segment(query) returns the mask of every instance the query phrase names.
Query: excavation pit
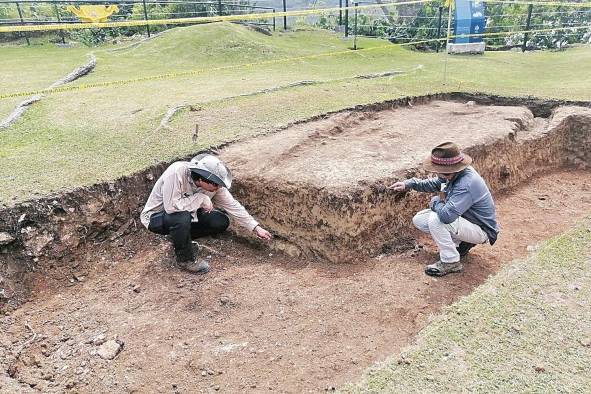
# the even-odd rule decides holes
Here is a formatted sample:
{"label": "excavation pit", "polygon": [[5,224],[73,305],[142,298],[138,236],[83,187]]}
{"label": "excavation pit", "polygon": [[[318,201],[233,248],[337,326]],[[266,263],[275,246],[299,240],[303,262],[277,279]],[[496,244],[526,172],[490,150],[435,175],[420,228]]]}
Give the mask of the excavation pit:
{"label": "excavation pit", "polygon": [[318,257],[334,262],[345,262],[362,256],[373,256],[389,251],[403,249],[412,244],[411,216],[426,207],[430,196],[416,193],[398,193],[386,188],[393,182],[415,176],[426,176],[419,165],[432,147],[445,141],[454,141],[473,157],[475,167],[487,182],[493,193],[512,187],[539,172],[566,165],[588,166],[591,158],[591,109],[566,103],[562,105],[515,99],[501,99],[496,102],[489,97],[451,94],[401,100],[343,111],[304,123],[295,124],[279,132],[233,144],[223,149],[220,154],[232,170],[236,179],[235,193],[266,226],[274,230],[278,237],[275,246],[292,254]]}
{"label": "excavation pit", "polygon": [[[367,367],[405,349],[440,309],[470,292],[506,264],[523,257],[539,243],[569,228],[591,210],[591,172],[573,168],[589,164],[590,115],[587,103],[563,103],[457,95],[438,95],[360,107],[290,126],[290,131],[340,119],[352,119],[362,124],[378,114],[462,106],[470,108],[491,105],[523,115],[531,128],[492,130],[486,135],[452,135],[476,160],[475,165],[493,188],[502,234],[494,247],[478,246],[466,257],[465,272],[440,279],[426,277],[422,269],[436,257],[436,247],[410,226],[410,216],[425,205],[428,196],[416,193],[396,194],[382,188],[385,184],[420,172],[417,165],[435,141],[417,136],[418,149],[405,159],[385,149],[374,168],[364,160],[365,177],[349,170],[343,184],[317,184],[312,172],[262,177],[294,162],[278,160],[266,166],[265,148],[280,148],[281,139],[257,145],[259,138],[226,147],[221,153],[236,173],[235,194],[268,228],[277,233],[279,246],[301,254],[300,259],[245,244],[230,235],[199,241],[208,248],[212,272],[196,278],[164,262],[171,245],[165,238],[149,233],[136,220],[153,185],[168,163],[121,179],[0,210],[0,294],[0,380],[0,390],[12,392],[44,391],[158,392],[169,386],[179,391],[230,392],[257,391],[309,392],[325,390],[356,379]],[[104,360],[98,352],[102,339],[125,344],[114,360]],[[407,245],[409,239],[423,248],[368,259],[371,254]],[[359,264],[337,264],[309,259],[309,255],[340,262],[360,255]],[[357,134],[345,128],[342,142],[353,141]],[[310,212],[327,221],[316,229]],[[248,152],[250,161],[261,161],[251,166],[237,153]],[[346,150],[346,143],[337,148],[356,158],[356,149]],[[351,226],[347,231],[335,232],[337,224]],[[336,166],[325,174],[338,176]],[[269,171],[256,174],[257,165]],[[352,226],[364,226],[356,234]]]}
{"label": "excavation pit", "polygon": [[[402,99],[352,108],[294,124],[270,134],[230,144],[219,151],[235,175],[233,193],[263,225],[277,235],[270,246],[307,259],[317,258],[331,262],[363,261],[364,258],[407,249],[415,244],[417,234],[411,223],[412,214],[426,206],[430,196],[422,193],[396,193],[385,187],[395,181],[413,176],[424,176],[419,164],[433,146],[445,140],[453,140],[474,158],[474,165],[487,182],[495,196],[537,175],[566,168],[588,167],[591,160],[591,111],[589,103],[450,93]],[[25,301],[46,271],[56,268],[70,270],[77,267],[81,256],[94,256],[96,247],[101,251],[110,248],[119,253],[145,229],[138,222],[139,215],[155,181],[170,163],[162,163],[139,173],[108,182],[0,209],[0,310],[13,309]]]}

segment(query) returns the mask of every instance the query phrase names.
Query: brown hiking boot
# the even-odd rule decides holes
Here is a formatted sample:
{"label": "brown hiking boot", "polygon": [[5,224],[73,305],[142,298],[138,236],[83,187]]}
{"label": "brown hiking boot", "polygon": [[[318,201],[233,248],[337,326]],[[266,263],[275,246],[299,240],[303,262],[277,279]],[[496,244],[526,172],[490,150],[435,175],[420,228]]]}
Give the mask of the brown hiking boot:
{"label": "brown hiking boot", "polygon": [[209,264],[204,260],[199,258],[194,261],[182,262],[178,262],[177,265],[182,269],[191,273],[198,274],[206,274],[209,270]]}
{"label": "brown hiking boot", "polygon": [[450,273],[463,272],[463,265],[461,262],[445,263],[438,261],[436,263],[426,266],[425,270],[425,274],[432,276],[442,276],[446,275]]}

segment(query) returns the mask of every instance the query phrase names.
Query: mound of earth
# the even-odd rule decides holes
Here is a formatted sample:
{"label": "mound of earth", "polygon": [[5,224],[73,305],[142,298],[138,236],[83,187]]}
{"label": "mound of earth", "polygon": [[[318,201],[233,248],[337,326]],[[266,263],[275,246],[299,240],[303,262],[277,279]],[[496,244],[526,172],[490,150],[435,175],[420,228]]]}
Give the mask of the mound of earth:
{"label": "mound of earth", "polygon": [[250,139],[224,148],[220,154],[235,174],[236,193],[268,227],[274,230],[279,237],[278,247],[292,254],[304,254],[338,262],[350,261],[361,255],[373,255],[410,246],[412,235],[411,214],[427,206],[430,196],[413,193],[396,193],[386,187],[394,182],[412,176],[424,176],[420,164],[434,146],[445,141],[454,141],[474,158],[474,167],[482,174],[493,191],[499,191],[516,185],[541,171],[569,164],[587,166],[591,159],[591,109],[573,106],[558,106],[546,117],[536,116],[527,105],[492,105],[465,100],[419,100],[413,104],[400,102],[341,112],[313,121],[294,125],[274,134]]}

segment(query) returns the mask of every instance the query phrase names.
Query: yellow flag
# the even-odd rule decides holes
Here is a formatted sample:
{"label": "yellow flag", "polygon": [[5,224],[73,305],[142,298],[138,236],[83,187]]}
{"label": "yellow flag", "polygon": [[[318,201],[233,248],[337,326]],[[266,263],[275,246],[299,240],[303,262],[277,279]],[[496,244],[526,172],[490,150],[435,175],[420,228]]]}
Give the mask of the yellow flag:
{"label": "yellow flag", "polygon": [[76,15],[81,21],[89,23],[106,22],[108,17],[114,13],[119,11],[117,5],[82,5],[78,8],[73,6],[69,6],[65,9],[70,12]]}

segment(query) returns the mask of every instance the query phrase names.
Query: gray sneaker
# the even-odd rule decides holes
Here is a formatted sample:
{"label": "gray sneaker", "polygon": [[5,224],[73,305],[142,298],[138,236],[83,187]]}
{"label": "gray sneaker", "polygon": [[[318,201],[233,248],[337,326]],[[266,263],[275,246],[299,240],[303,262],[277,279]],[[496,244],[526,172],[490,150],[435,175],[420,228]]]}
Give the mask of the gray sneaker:
{"label": "gray sneaker", "polygon": [[198,274],[206,274],[209,270],[209,264],[204,260],[199,258],[194,261],[190,262],[177,263],[180,268],[191,273]]}
{"label": "gray sneaker", "polygon": [[463,272],[463,264],[460,262],[446,263],[440,262],[442,261],[437,261],[436,263],[426,266],[425,270],[425,274],[432,276],[442,276],[446,275],[450,273]]}

